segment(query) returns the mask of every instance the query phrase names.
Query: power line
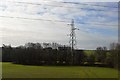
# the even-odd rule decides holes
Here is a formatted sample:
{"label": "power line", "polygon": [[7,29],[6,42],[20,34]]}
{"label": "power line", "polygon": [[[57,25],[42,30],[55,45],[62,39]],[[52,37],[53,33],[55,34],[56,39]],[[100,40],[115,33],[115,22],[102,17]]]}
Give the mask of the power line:
{"label": "power line", "polygon": [[45,21],[56,22],[60,22],[65,23],[69,21],[56,20],[54,20],[42,19],[38,18],[40,19],[30,18],[19,17],[7,16],[0,16],[0,17],[7,18],[14,18],[21,19],[34,20],[38,20]]}
{"label": "power line", "polygon": [[[21,19],[34,20],[38,20],[45,21],[56,22],[67,23],[71,23],[69,21],[57,20],[52,20],[37,18],[39,19],[34,18],[30,18],[20,17],[6,16],[0,16],[0,17],[7,18],[14,18]],[[119,26],[117,25],[112,25],[100,23],[90,23],[86,22],[82,23],[80,22],[76,24],[87,24],[94,25],[98,25],[111,26]]]}
{"label": "power line", "polygon": [[[117,8],[119,7],[114,7],[102,5],[90,4],[83,3],[75,2],[67,2],[63,1],[65,2],[59,1],[49,1],[50,2],[54,2],[61,3],[65,3],[74,4],[83,5],[96,6],[109,8]],[[48,0],[44,0],[47,1],[48,2]]]}
{"label": "power line", "polygon": [[117,25],[112,25],[100,23],[95,23],[83,22],[84,23],[80,22],[77,24],[88,24],[95,25],[99,25],[110,26],[119,26]]}
{"label": "power line", "polygon": [[[53,6],[54,7],[70,8],[70,9],[75,7],[66,7],[66,6],[60,6],[60,5],[50,5],[51,4],[31,3],[31,2],[18,2],[18,1],[8,1],[8,2],[12,2],[12,3],[20,3],[20,4],[30,4],[30,5],[46,5],[46,6]],[[100,10],[100,9],[92,9],[92,8],[75,8],[75,9],[84,9],[84,10],[91,10],[91,11],[106,11],[106,10]],[[111,11],[109,10],[110,12],[118,12],[118,11],[113,11],[113,10]],[[62,2],[62,3],[68,3],[68,2]],[[86,5],[81,3],[81,5]],[[88,4],[88,5],[90,5]],[[79,3],[80,4],[80,3]],[[87,4],[86,4],[87,5]]]}
{"label": "power line", "polygon": [[103,7],[110,8],[119,8],[117,7],[113,7],[102,5],[90,4],[83,3],[73,2],[61,2],[63,3],[76,4],[80,5],[84,5],[95,6]]}

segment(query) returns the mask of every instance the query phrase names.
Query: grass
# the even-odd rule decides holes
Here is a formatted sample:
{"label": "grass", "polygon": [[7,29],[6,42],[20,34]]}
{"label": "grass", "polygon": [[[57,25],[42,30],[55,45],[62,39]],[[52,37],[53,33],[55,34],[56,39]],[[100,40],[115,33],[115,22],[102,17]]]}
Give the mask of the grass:
{"label": "grass", "polygon": [[94,54],[95,50],[84,50],[84,53],[89,56],[89,55]]}
{"label": "grass", "polygon": [[107,68],[93,67],[73,66],[27,66],[14,64],[8,63],[2,63],[3,69],[3,78],[116,78],[118,77],[118,73],[117,70],[111,68]]}

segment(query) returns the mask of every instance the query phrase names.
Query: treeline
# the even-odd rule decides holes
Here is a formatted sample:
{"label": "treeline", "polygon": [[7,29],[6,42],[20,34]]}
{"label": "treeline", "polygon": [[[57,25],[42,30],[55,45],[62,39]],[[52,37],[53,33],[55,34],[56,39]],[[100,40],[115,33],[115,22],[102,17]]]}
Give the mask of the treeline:
{"label": "treeline", "polygon": [[89,55],[86,56],[88,56],[87,61],[88,63],[89,61],[89,65],[99,64],[99,66],[108,67],[114,68],[118,69],[119,68],[119,64],[118,66],[119,62],[118,64],[119,60],[118,57],[119,59],[119,55],[120,49],[119,51],[120,47],[120,44],[116,43],[112,43],[111,45],[110,43],[110,50],[106,50],[108,49],[105,47],[97,47],[96,50]]}
{"label": "treeline", "polygon": [[[71,59],[72,58],[71,53],[71,48],[67,46],[58,44],[56,43],[51,43],[53,44],[47,43],[42,43],[44,44],[36,43],[28,43],[26,44],[24,45],[26,46],[22,46],[16,47],[14,48],[9,45],[10,46],[3,45],[2,50],[2,61],[5,62],[10,62],[18,64],[36,65],[73,65],[71,62],[72,62]],[[83,63],[85,58],[85,53],[84,55],[83,50],[74,50],[74,65],[75,65],[79,65]]]}
{"label": "treeline", "polygon": [[110,50],[106,50],[108,49],[105,47],[99,47],[91,53],[89,54],[85,54],[87,53],[83,50],[74,50],[73,53],[73,57],[71,54],[71,48],[68,46],[62,45],[55,43],[42,43],[44,44],[36,43],[28,43],[23,46],[16,47],[12,47],[9,45],[3,45],[2,50],[2,61],[5,62],[10,62],[18,64],[31,65],[76,65],[93,66],[101,66],[112,67],[117,68],[118,66],[118,55],[120,47],[120,45],[117,43],[112,43],[110,46]]}

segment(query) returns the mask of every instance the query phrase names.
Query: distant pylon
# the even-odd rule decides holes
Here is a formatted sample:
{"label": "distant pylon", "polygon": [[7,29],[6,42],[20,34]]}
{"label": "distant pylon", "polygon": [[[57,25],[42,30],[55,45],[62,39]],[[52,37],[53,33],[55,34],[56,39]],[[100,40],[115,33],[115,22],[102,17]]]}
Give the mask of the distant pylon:
{"label": "distant pylon", "polygon": [[72,21],[70,25],[71,25],[70,40],[69,43],[71,48],[71,52],[72,60],[71,64],[74,64],[74,49],[76,45],[76,37],[75,30],[80,30],[74,27],[74,20],[72,18]]}

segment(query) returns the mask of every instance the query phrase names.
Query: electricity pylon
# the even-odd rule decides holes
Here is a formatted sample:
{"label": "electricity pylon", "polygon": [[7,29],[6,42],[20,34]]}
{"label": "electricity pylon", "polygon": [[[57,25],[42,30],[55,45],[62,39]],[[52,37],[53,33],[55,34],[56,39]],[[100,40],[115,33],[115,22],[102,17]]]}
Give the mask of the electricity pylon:
{"label": "electricity pylon", "polygon": [[70,25],[71,25],[70,40],[69,42],[71,49],[71,57],[72,61],[71,59],[71,64],[74,64],[74,48],[76,45],[76,37],[75,30],[80,30],[74,27],[74,20],[72,18],[72,21]]}

